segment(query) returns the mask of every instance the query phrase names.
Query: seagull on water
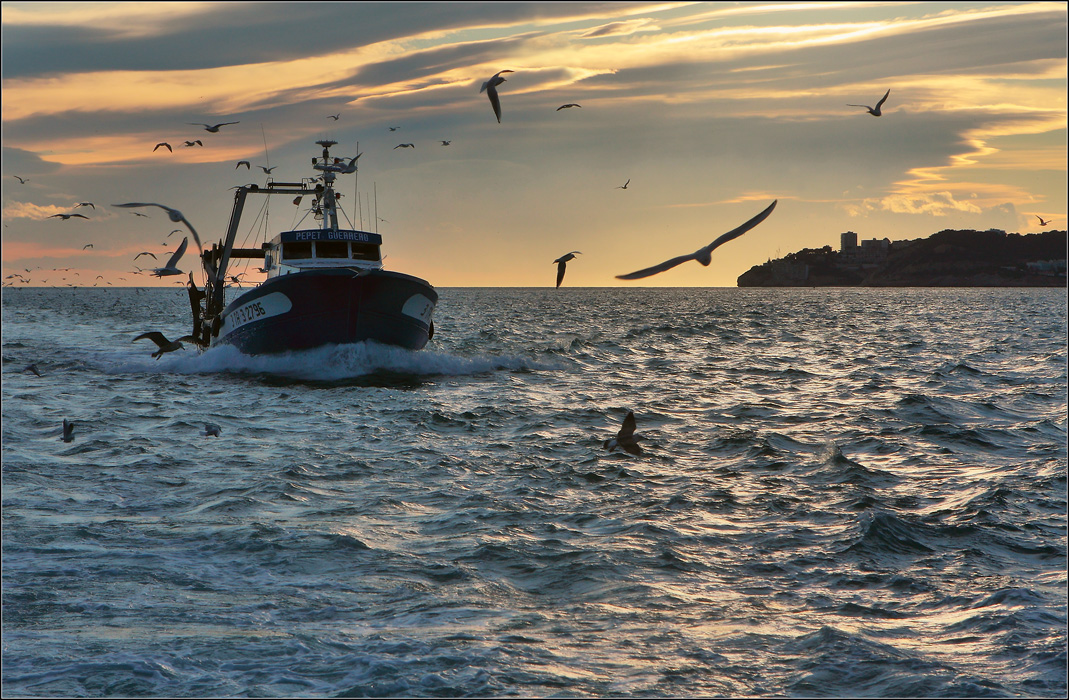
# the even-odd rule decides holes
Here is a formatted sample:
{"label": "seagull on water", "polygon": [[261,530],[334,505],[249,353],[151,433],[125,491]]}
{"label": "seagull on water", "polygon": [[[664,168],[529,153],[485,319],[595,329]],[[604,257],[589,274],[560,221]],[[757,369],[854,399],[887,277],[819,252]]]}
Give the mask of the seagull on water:
{"label": "seagull on water", "polygon": [[149,272],[153,275],[159,277],[184,274],[185,273],[177,268],[177,263],[186,251],[188,243],[188,237],[184,237],[182,242],[168,261],[164,267],[154,269]]}
{"label": "seagull on water", "polygon": [[499,124],[501,121],[501,108],[499,96],[497,90],[497,86],[504,82],[506,78],[500,77],[502,73],[512,73],[512,70],[502,70],[483,83],[479,93],[486,92],[493,108]]}
{"label": "seagull on water", "polygon": [[63,418],[62,439],[65,442],[71,442],[74,438],[74,423]]}
{"label": "seagull on water", "polygon": [[221,432],[221,428],[217,425],[206,422],[204,431],[203,436],[208,436],[219,437]]}
{"label": "seagull on water", "polygon": [[153,257],[154,259],[158,259],[157,258],[153,253],[146,251],[142,252],[141,252],[135,256],[134,260],[138,259],[140,257],[145,255]]}
{"label": "seagull on water", "polygon": [[154,152],[161,147],[166,147],[169,152],[173,152],[173,147],[168,143],[164,142],[160,142],[154,147],[153,152]]}
{"label": "seagull on water", "polygon": [[237,162],[235,169],[240,168],[243,164],[247,169],[251,170],[251,167],[250,162],[245,160],[242,160]]}
{"label": "seagull on water", "polygon": [[1039,221],[1040,222],[1040,226],[1047,226],[1050,222],[1050,220],[1045,220],[1041,217],[1037,215],[1035,215]]}
{"label": "seagull on water", "polygon": [[165,353],[175,351],[183,347],[183,341],[196,342],[196,338],[190,335],[184,336],[175,341],[169,341],[161,332],[155,331],[140,334],[133,342],[143,339],[150,339],[158,346],[159,350],[150,355],[158,360]]}
{"label": "seagull on water", "polygon": [[55,214],[46,218],[58,218],[56,217],[62,218],[63,221],[68,220],[73,217],[83,218],[88,220],[89,217],[79,214]]}
{"label": "seagull on water", "polygon": [[848,104],[847,106],[865,107],[869,114],[878,117],[882,115],[881,108],[883,104],[887,99],[889,94],[889,88],[881,100],[877,103],[875,107],[871,107],[866,105],[854,104]]}
{"label": "seagull on water", "polygon": [[563,280],[566,269],[566,263],[571,260],[574,259],[576,254],[581,254],[581,251],[572,251],[554,260],[553,262],[558,265],[556,283],[556,288],[559,288]]}
{"label": "seagull on water", "polygon": [[636,427],[636,421],[633,412],[630,409],[623,422],[622,426],[615,437],[604,441],[603,445],[606,450],[611,451],[618,447],[633,455],[641,455],[643,452],[638,442],[645,439],[644,436],[634,434]]}
{"label": "seagull on water", "polygon": [[617,275],[618,279],[630,280],[644,278],[667,270],[689,260],[695,260],[704,266],[710,265],[712,251],[721,245],[742,235],[759,224],[769,216],[779,200],[775,200],[771,205],[754,217],[740,226],[722,235],[708,245],[698,250],[693,253],[676,257],[654,266],[624,275]]}
{"label": "seagull on water", "polygon": [[575,107],[577,107],[581,108],[581,105],[574,103],[569,103],[560,106],[554,111],[559,111],[563,109]]}
{"label": "seagull on water", "polygon": [[241,122],[227,122],[214,125],[210,125],[202,123],[186,123],[192,125],[199,125],[204,127],[206,131],[211,133],[215,133],[219,132],[220,127],[233,124],[237,124]]}
{"label": "seagull on water", "polygon": [[[148,203],[132,202],[134,203],[117,204],[111,205],[117,207],[126,207],[124,208],[153,206],[161,208],[167,212],[171,221],[177,223],[182,223],[190,230],[199,249],[203,248],[198,234],[181,212],[177,210],[158,203]],[[147,216],[136,212],[132,213],[142,216]]]}

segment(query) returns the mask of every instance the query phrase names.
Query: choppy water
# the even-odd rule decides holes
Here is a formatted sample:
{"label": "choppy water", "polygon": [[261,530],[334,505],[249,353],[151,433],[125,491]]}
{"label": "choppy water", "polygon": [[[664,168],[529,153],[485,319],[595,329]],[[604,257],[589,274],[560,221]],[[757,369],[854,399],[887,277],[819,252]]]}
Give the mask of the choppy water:
{"label": "choppy water", "polygon": [[[1067,327],[1065,290],[911,290],[565,289],[442,289],[432,344],[418,353],[365,345],[319,350],[288,358],[246,358],[224,349],[149,357],[152,343],[130,339],[151,328],[175,338],[189,331],[184,290],[6,289],[3,295],[3,683],[4,696],[801,696],[1064,697],[1067,691],[1066,526]],[[601,449],[632,408],[647,452],[641,458]],[[58,439],[63,417],[76,422],[74,442]],[[219,439],[201,436],[206,421],[223,427]],[[44,377],[21,371],[35,361]]]}

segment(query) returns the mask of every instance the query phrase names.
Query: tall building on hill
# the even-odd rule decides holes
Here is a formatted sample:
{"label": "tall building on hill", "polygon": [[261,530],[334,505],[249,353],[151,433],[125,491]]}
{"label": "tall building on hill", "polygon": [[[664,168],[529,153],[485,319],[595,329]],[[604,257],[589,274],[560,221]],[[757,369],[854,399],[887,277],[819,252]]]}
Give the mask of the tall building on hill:
{"label": "tall building on hill", "polygon": [[850,231],[841,234],[841,252],[849,252],[857,247],[857,233]]}

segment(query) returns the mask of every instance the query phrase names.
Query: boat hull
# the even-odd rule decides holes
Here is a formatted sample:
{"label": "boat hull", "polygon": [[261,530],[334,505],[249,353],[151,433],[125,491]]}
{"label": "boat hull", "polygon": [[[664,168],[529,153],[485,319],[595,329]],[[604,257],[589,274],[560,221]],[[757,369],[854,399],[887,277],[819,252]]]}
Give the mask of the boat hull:
{"label": "boat hull", "polygon": [[221,317],[221,326],[211,345],[229,344],[249,355],[270,354],[309,349],[325,345],[371,341],[416,350],[425,346],[433,332],[432,315],[439,296],[432,286],[421,279],[401,273],[379,270],[358,272],[352,269],[333,269],[300,272],[276,277],[241,295],[225,307]]}

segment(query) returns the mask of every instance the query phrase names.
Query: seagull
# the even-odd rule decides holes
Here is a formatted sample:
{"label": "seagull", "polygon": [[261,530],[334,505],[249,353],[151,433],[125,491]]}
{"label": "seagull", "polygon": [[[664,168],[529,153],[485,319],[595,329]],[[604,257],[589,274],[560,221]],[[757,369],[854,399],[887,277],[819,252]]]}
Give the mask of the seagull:
{"label": "seagull", "polygon": [[570,104],[565,104],[557,108],[555,111],[559,111],[563,109],[574,107],[578,107],[581,108],[581,105],[574,103],[568,103]]}
{"label": "seagull", "polygon": [[340,118],[340,113],[337,115],[328,115],[327,118],[330,118],[336,121],[338,121]]}
{"label": "seagull", "polygon": [[79,214],[55,214],[46,218],[56,218],[58,217],[65,221],[73,217],[83,218],[88,220],[89,217]]}
{"label": "seagull", "polygon": [[[198,234],[181,212],[177,210],[158,203],[145,203],[136,202],[132,203],[118,204],[111,205],[117,207],[139,207],[154,206],[163,209],[168,212],[169,217],[172,222],[180,222],[184,224],[192,234],[199,249],[203,248]],[[142,216],[147,216],[136,212],[132,213]]]}
{"label": "seagull", "polygon": [[633,435],[636,428],[636,423],[633,411],[629,411],[623,422],[622,426],[615,437],[604,441],[603,445],[606,450],[611,451],[618,447],[633,455],[641,455],[643,452],[637,441],[646,439],[642,435]]}
{"label": "seagull", "polygon": [[37,367],[36,364],[31,364],[25,367],[23,371],[27,371],[31,372],[38,377],[42,376]]}
{"label": "seagull", "polygon": [[502,70],[497,73],[488,80],[482,84],[479,93],[487,92],[490,101],[499,124],[501,121],[501,108],[500,101],[496,87],[507,80],[501,76],[501,73],[512,73],[512,70]]}
{"label": "seagull", "polygon": [[186,250],[188,243],[188,237],[184,237],[182,242],[168,261],[164,267],[154,269],[149,272],[153,275],[159,277],[184,274],[185,273],[177,268],[177,263]]}
{"label": "seagull", "polygon": [[63,419],[63,424],[62,441],[70,443],[74,438],[74,423],[67,420],[68,419]]}
{"label": "seagull", "polygon": [[389,127],[389,131],[391,131],[391,132],[399,130],[402,127]]}
{"label": "seagull", "polygon": [[576,254],[581,254],[581,251],[572,251],[560,257],[553,261],[558,266],[556,283],[556,287],[559,288],[564,277],[566,268],[566,263],[570,260],[574,259]]}
{"label": "seagull", "polygon": [[279,166],[265,167],[267,166],[257,166],[262,169],[264,173],[270,175],[273,170]]}
{"label": "seagull", "polygon": [[624,186],[617,186],[616,189],[627,189],[630,181],[630,179],[628,179]]}
{"label": "seagull", "polygon": [[183,145],[186,147],[203,146],[203,144],[200,139],[193,141],[185,141]]}
{"label": "seagull", "polygon": [[166,147],[169,152],[174,152],[170,144],[165,142],[160,142],[154,147],[153,152],[154,152],[161,147]]}
{"label": "seagull", "polygon": [[410,143],[403,143],[396,146],[395,146],[393,150],[395,150],[398,148],[415,148],[414,144]]}
{"label": "seagull", "polygon": [[87,245],[83,246],[83,250],[87,249],[88,248],[92,248],[95,246],[92,244],[85,244]]}
{"label": "seagull", "polygon": [[75,205],[75,208],[86,206],[92,207],[95,211],[95,205],[91,202],[80,202]]}
{"label": "seagull", "polygon": [[448,140],[441,140],[441,145],[443,146],[447,146],[451,145],[451,140],[447,141]]}
{"label": "seagull", "polygon": [[16,175],[12,175],[21,182],[19,183],[21,184],[25,184],[29,180]]}
{"label": "seagull", "polygon": [[153,257],[154,259],[158,259],[157,258],[153,253],[147,251],[139,253],[135,256],[134,260],[135,260],[142,256],[147,255]]}
{"label": "seagull", "polygon": [[169,236],[174,234],[175,233],[179,233],[183,230],[179,229],[174,229],[176,230],[173,230],[168,234],[166,238],[169,238]]}
{"label": "seagull", "polygon": [[217,133],[222,126],[240,123],[241,122],[228,122],[214,125],[210,125],[202,123],[186,123],[192,125],[199,125],[205,127],[205,130],[211,133]]}
{"label": "seagull", "polygon": [[695,260],[704,266],[710,265],[712,251],[721,245],[740,236],[756,226],[768,217],[776,206],[778,200],[774,200],[771,205],[754,217],[740,226],[722,235],[708,245],[690,254],[676,257],[654,266],[624,275],[616,275],[618,279],[630,280],[644,278],[667,270],[689,260]]}
{"label": "seagull", "polygon": [[190,335],[184,336],[175,341],[168,341],[166,337],[161,333],[157,331],[150,331],[142,334],[135,338],[133,342],[143,339],[150,339],[158,346],[159,350],[150,355],[158,360],[164,353],[175,351],[183,347],[182,342],[187,341],[196,342],[196,338]]}
{"label": "seagull", "polygon": [[209,423],[206,423],[204,433],[201,434],[204,436],[220,437],[221,428],[217,425]]}
{"label": "seagull", "polygon": [[1045,220],[1041,217],[1037,215],[1035,215],[1039,221],[1040,222],[1040,226],[1045,226],[1049,224],[1051,220]]}
{"label": "seagull", "polygon": [[235,169],[239,168],[240,166],[245,165],[246,168],[251,170],[251,166],[249,161],[243,160],[237,162]]}
{"label": "seagull", "polygon": [[877,117],[882,116],[881,107],[886,100],[889,94],[889,88],[881,100],[877,103],[875,107],[870,107],[866,105],[854,104],[848,104],[847,106],[865,107],[869,113]]}

